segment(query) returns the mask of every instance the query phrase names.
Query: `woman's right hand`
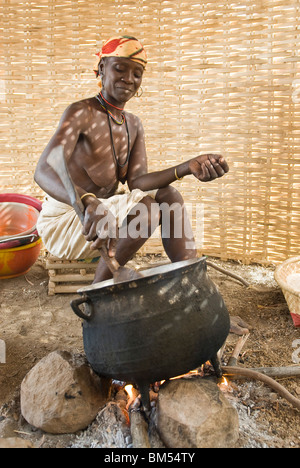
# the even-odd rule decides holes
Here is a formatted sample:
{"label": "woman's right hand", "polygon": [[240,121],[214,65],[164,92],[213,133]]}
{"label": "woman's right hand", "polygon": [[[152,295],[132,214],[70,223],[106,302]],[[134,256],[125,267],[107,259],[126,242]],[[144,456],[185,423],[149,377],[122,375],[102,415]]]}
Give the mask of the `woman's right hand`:
{"label": "woman's right hand", "polygon": [[212,154],[204,154],[193,159],[189,161],[189,173],[194,175],[199,181],[203,182],[207,182],[212,181],[225,175],[229,171],[229,167],[224,157],[220,155]]}
{"label": "woman's right hand", "polygon": [[82,232],[88,242],[92,242],[91,247],[92,250],[99,250],[101,247],[106,246],[109,257],[114,257],[116,252],[116,245],[118,238],[118,230],[117,221],[115,217],[99,199],[89,196],[84,198],[83,202],[85,207],[85,218]]}

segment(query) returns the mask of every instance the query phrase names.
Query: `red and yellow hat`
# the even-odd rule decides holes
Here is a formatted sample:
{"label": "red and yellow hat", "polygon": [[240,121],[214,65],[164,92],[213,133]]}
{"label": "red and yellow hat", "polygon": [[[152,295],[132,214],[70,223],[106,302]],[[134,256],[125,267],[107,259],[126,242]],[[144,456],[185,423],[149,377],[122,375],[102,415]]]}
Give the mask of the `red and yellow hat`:
{"label": "red and yellow hat", "polygon": [[111,38],[105,42],[102,48],[101,52],[96,54],[98,58],[94,68],[95,73],[98,78],[99,72],[99,64],[102,58],[107,57],[116,57],[127,58],[141,64],[145,69],[147,62],[147,56],[143,46],[135,37],[129,36],[117,36]]}

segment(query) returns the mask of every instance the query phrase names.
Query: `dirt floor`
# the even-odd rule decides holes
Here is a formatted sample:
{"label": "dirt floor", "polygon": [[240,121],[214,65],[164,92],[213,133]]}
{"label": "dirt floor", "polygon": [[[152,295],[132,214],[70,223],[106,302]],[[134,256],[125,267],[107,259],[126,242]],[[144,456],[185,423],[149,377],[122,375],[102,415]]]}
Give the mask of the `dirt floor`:
{"label": "dirt floor", "polygon": [[[0,421],[8,407],[16,400],[22,380],[30,369],[43,357],[54,350],[66,350],[83,353],[81,320],[74,315],[69,304],[74,295],[58,295],[49,297],[47,293],[48,277],[41,258],[26,276],[0,282],[0,338],[7,343],[6,364],[0,364]],[[250,336],[243,350],[240,365],[247,367],[274,367],[300,364],[300,343],[295,349],[296,340],[300,340],[300,329],[295,329],[284,297],[274,280],[274,268],[266,268],[254,265],[246,266],[233,262],[222,262],[216,259],[209,259],[225,268],[240,275],[252,284],[269,290],[266,292],[258,292],[252,289],[247,289],[235,280],[209,267],[209,275],[218,286],[232,316],[239,316],[251,326]],[[299,430],[300,412],[261,383],[236,381],[233,386],[234,390],[229,396],[235,406],[239,408],[241,431],[241,440],[239,446],[257,446],[283,448],[300,448]],[[294,396],[300,398],[300,381],[299,377],[281,379],[280,383],[286,387]],[[154,257],[135,260],[136,265],[149,263],[153,266],[164,259]],[[236,335],[230,335],[224,357],[230,356],[237,339]],[[63,446],[69,444],[62,437],[55,442],[54,446]],[[8,437],[0,428],[0,437]],[[17,430],[8,436],[20,436]],[[15,420],[19,417],[16,408]]]}

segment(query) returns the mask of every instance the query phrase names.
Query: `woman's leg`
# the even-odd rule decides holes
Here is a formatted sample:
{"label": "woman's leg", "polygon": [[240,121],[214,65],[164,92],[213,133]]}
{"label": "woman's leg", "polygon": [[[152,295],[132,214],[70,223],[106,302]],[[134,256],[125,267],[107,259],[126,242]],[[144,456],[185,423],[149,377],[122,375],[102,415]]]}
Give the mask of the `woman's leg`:
{"label": "woman's leg", "polygon": [[[129,214],[119,231],[119,238],[116,249],[116,259],[122,267],[129,261],[151,236],[159,225],[160,216],[159,207],[155,200],[149,196],[147,196],[137,204]],[[101,259],[97,268],[94,283],[100,282],[112,278],[112,274],[106,265],[105,260]]]}
{"label": "woman's leg", "polygon": [[[169,186],[158,191],[155,200],[147,195],[130,213],[120,229],[120,237],[117,245],[116,254],[116,258],[120,265],[125,265],[145,243],[151,237],[160,222],[161,225],[162,241],[166,253],[172,262],[176,262],[197,257],[197,250],[191,226],[182,196],[175,188]],[[112,274],[106,265],[105,261],[101,259],[97,268],[94,283],[100,282],[111,278]]]}
{"label": "woman's leg", "polygon": [[195,241],[185,205],[181,194],[172,186],[167,187],[157,191],[156,200],[160,207],[161,217],[161,223],[162,241],[166,252],[171,261],[174,262],[195,258],[197,257],[197,251]]}

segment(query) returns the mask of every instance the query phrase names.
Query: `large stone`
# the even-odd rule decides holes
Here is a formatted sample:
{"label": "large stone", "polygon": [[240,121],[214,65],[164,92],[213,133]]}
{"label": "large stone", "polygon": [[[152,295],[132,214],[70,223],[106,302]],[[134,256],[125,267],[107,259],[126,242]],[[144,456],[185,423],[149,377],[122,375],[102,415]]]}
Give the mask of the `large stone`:
{"label": "large stone", "polygon": [[237,411],[234,409],[220,391],[216,383],[210,379],[200,378],[195,379],[180,379],[167,382],[160,389],[159,394],[157,416],[157,425],[161,438],[167,447],[174,448],[228,448],[233,446],[237,441],[239,437],[239,424]]}
{"label": "large stone", "polygon": [[84,357],[73,355],[67,352],[56,352],[50,353],[50,354],[41,360],[27,375],[21,385],[21,413],[28,423],[46,432],[54,434],[73,433],[86,428],[95,418],[99,411],[107,403],[110,392],[110,380],[99,378],[91,369]]}

